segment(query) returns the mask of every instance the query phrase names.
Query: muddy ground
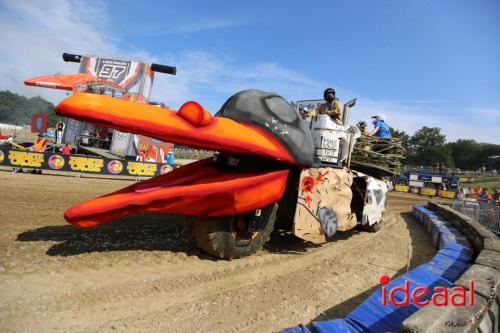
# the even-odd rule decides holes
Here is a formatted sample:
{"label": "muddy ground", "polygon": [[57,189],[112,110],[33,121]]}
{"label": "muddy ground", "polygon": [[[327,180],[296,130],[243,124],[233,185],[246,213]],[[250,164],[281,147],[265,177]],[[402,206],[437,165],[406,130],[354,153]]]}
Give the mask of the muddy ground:
{"label": "muddy ground", "polygon": [[0,331],[33,332],[53,331],[82,332],[134,331],[161,332],[272,332],[301,323],[346,315],[376,288],[380,274],[397,275],[406,271],[408,243],[412,248],[411,266],[416,266],[429,259],[435,253],[424,232],[410,214],[412,204],[426,199],[406,194],[391,194],[385,228],[376,234],[355,230],[338,236],[335,241],[322,246],[312,246],[286,234],[275,233],[265,249],[250,257],[232,261],[215,260],[199,251],[184,235],[184,229],[179,217],[152,215],[117,221],[92,229],[80,229],[66,224],[62,216],[65,209],[77,202],[127,186],[131,181],[21,174],[0,171]]}

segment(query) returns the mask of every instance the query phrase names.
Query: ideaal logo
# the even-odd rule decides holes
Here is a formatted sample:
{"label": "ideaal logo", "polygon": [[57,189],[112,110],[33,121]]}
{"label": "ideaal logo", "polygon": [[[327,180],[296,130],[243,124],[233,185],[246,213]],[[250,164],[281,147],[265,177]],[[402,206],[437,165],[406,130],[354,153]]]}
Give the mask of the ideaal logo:
{"label": "ideaal logo", "polygon": [[417,287],[410,291],[410,284],[408,280],[405,280],[403,286],[393,286],[392,288],[384,287],[390,283],[390,278],[386,275],[382,275],[379,279],[380,284],[382,284],[382,305],[386,305],[389,302],[396,306],[405,306],[411,303],[421,307],[431,303],[436,306],[445,306],[449,304],[456,306],[474,305],[474,281],[470,279],[468,291],[465,287],[459,286],[454,286],[448,289],[446,287],[438,286],[434,287],[432,290],[427,287]]}

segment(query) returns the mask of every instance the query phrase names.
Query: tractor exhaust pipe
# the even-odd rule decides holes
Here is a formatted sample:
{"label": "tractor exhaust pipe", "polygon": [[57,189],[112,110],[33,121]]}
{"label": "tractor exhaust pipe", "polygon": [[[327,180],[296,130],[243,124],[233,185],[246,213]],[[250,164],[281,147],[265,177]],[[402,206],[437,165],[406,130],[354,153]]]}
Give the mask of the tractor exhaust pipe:
{"label": "tractor exhaust pipe", "polygon": [[343,111],[342,120],[342,124],[345,125],[347,124],[349,113],[350,108],[352,108],[356,103],[356,98],[344,104]]}
{"label": "tractor exhaust pipe", "polygon": [[71,62],[80,63],[82,58],[82,55],[78,55],[66,53],[63,53],[62,57],[65,62]]}
{"label": "tractor exhaust pipe", "polygon": [[153,63],[152,65],[151,63],[151,70],[155,72],[158,72],[166,74],[175,75],[177,70],[176,67],[158,64]]}

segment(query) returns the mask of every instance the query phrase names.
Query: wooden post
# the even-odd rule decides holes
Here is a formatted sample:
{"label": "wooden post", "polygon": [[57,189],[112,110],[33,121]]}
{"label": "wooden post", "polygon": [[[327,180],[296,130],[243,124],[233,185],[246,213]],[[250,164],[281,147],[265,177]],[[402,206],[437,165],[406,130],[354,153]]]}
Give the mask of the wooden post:
{"label": "wooden post", "polygon": [[407,260],[407,264],[406,271],[408,273],[410,269],[411,259],[412,255],[412,251],[411,238],[408,242]]}

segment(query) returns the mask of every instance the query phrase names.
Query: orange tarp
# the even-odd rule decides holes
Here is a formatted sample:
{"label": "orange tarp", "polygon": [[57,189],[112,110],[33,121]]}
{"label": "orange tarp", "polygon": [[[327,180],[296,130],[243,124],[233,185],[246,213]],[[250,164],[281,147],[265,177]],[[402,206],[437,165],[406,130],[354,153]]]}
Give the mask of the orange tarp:
{"label": "orange tarp", "polygon": [[110,194],[83,202],[68,209],[64,214],[65,218],[69,223],[83,227],[88,227],[107,222],[119,217],[146,212],[166,213],[173,212],[182,214],[209,217],[230,215],[243,213],[264,207],[279,200],[285,192],[288,170],[250,171],[242,171],[217,165],[210,158],[196,162],[163,175],[130,186]]}

